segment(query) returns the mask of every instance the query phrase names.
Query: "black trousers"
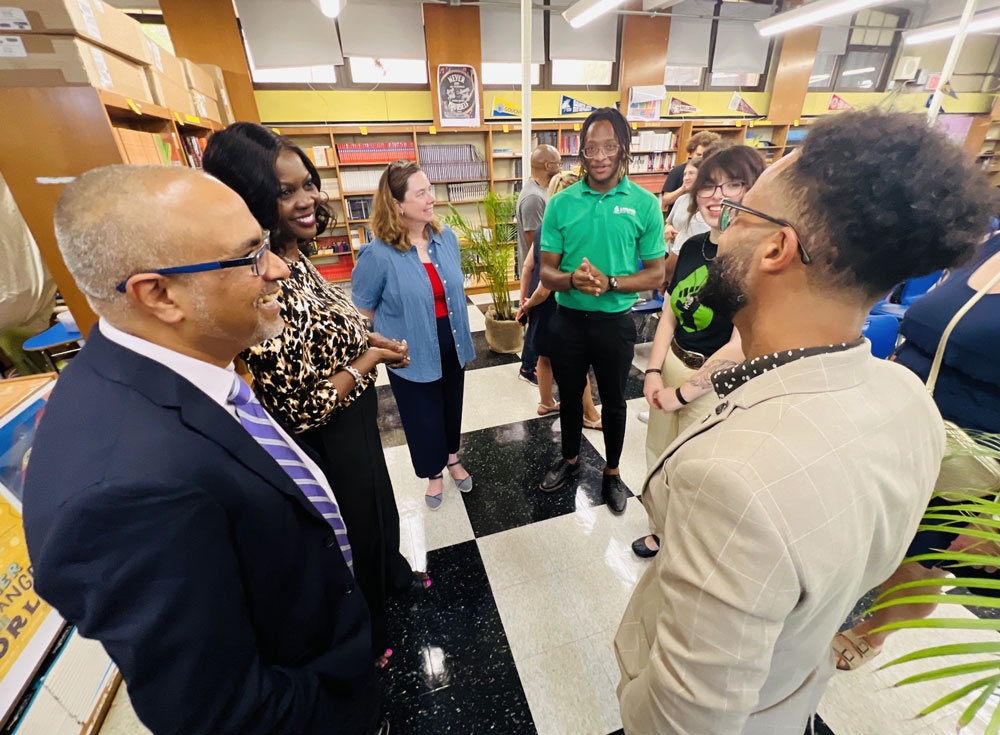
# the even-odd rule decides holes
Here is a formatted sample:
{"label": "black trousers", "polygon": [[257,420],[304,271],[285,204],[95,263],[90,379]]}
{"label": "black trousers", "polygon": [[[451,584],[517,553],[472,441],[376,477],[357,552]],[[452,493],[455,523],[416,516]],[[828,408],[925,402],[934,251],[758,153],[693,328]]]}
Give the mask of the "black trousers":
{"label": "black trousers", "polygon": [[373,654],[381,656],[387,646],[386,619],[386,597],[407,589],[413,578],[409,563],[399,552],[400,534],[399,517],[381,443],[377,422],[378,405],[375,387],[371,385],[358,399],[335,416],[326,425],[301,433],[300,438],[320,456],[346,526],[352,551],[355,579],[368,605],[372,621]]}
{"label": "black trousers", "polygon": [[625,395],[625,388],[633,357],[637,331],[630,311],[614,313],[580,311],[559,306],[549,325],[552,351],[550,357],[554,376],[559,388],[563,458],[570,459],[578,456],[583,425],[582,399],[589,367],[593,367],[601,400],[601,410],[607,467],[613,469],[618,467],[623,446],[627,419]]}
{"label": "black trousers", "polygon": [[446,465],[448,455],[458,452],[460,446],[462,409],[464,394],[464,370],[459,362],[449,319],[446,315],[437,319],[437,331],[440,350],[442,377],[435,381],[423,383],[407,380],[389,371],[389,379],[397,405],[414,469],[418,477],[429,478],[441,472]]}

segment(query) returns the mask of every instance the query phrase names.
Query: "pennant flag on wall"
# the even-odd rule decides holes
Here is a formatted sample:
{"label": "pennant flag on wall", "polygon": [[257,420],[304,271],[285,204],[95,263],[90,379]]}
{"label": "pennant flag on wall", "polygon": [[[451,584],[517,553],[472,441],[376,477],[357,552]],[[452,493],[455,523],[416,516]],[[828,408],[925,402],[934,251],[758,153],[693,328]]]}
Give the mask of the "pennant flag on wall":
{"label": "pennant flag on wall", "polygon": [[491,111],[491,116],[496,117],[515,117],[520,118],[522,115],[522,110],[520,106],[514,103],[502,98],[494,96]]}
{"label": "pennant flag on wall", "polygon": [[832,111],[847,110],[853,109],[853,106],[845,100],[836,94],[832,94],[828,106],[828,110]]}
{"label": "pennant flag on wall", "polygon": [[560,115],[565,115],[592,112],[598,108],[570,97],[563,94],[561,98],[560,111]]}
{"label": "pennant flag on wall", "polygon": [[700,109],[675,97],[670,97],[667,114],[669,116],[680,115],[698,112]]}
{"label": "pennant flag on wall", "polygon": [[734,92],[728,104],[728,109],[740,112],[740,113],[754,116],[758,116],[758,114],[741,95],[736,92]]}

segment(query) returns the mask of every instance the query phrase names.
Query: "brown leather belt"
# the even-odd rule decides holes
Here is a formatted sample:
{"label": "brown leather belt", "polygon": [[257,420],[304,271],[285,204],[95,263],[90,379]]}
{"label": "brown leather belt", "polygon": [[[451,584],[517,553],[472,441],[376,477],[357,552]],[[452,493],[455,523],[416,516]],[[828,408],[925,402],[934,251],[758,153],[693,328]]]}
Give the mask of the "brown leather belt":
{"label": "brown leather belt", "polygon": [[707,357],[700,353],[686,350],[679,345],[674,338],[671,343],[671,351],[683,362],[686,367],[693,369],[699,369],[705,364]]}

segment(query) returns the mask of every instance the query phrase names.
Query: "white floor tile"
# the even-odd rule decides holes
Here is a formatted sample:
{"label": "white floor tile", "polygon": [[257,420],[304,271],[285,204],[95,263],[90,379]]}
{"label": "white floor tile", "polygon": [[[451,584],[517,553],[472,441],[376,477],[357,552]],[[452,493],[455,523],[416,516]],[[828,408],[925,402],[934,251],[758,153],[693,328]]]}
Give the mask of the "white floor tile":
{"label": "white floor tile", "polygon": [[633,365],[643,373],[648,367],[648,361],[652,347],[652,342],[636,343],[634,350]]}
{"label": "white floor tile", "polygon": [[492,367],[466,371],[462,429],[466,432],[538,418],[537,409],[539,398],[538,389],[531,384],[518,379],[519,363],[511,363]]}
{"label": "white floor tile", "polygon": [[470,326],[470,331],[475,332],[480,331],[484,331],[486,327],[485,316],[476,304],[469,304],[467,308]]}
{"label": "white floor tile", "polygon": [[426,570],[426,552],[474,539],[474,534],[460,492],[447,477],[444,482],[444,502],[436,511],[430,510],[423,499],[428,481],[415,477],[407,446],[398,446],[383,450],[392,482],[400,519],[400,550],[415,569]]}
{"label": "white floor tile", "polygon": [[557,647],[546,652],[518,662],[517,668],[539,735],[603,735],[621,727],[615,684],[607,676],[595,648],[589,638]]}

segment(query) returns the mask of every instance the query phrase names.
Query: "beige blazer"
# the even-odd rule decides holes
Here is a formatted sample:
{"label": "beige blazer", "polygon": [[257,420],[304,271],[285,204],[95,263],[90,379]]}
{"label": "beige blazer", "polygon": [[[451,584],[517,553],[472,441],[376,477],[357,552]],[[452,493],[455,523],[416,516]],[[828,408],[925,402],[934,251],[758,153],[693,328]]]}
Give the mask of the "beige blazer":
{"label": "beige blazer", "polygon": [[872,358],[867,344],[846,351],[804,358],[763,374],[735,391],[665,450],[643,484],[643,502],[661,539],[662,549],[637,585],[614,642],[622,677],[618,690],[625,733],[629,735],[801,735],[834,669],[830,648],[833,636],[863,594],[886,579],[900,563],[927,505],[942,458],[945,437],[941,417],[918,378],[900,365]]}

